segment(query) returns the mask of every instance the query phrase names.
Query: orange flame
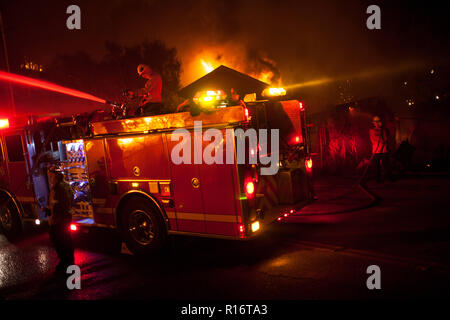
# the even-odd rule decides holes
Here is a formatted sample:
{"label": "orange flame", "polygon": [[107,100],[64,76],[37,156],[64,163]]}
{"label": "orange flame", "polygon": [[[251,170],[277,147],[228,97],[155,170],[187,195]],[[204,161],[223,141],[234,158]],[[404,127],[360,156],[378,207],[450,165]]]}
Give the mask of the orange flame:
{"label": "orange flame", "polygon": [[[255,78],[272,86],[282,86],[279,75],[275,75],[273,70],[269,66],[254,59],[246,56],[246,47],[233,42],[214,46],[204,47],[203,44],[197,47],[194,52],[188,52],[184,54],[186,58],[185,66],[183,72],[181,82],[185,85],[209,73],[221,65],[223,65]],[[269,64],[276,64],[271,59]]]}
{"label": "orange flame", "polygon": [[210,64],[212,63],[209,63],[205,62],[202,58],[201,63],[203,66],[203,67],[207,73],[209,73],[214,70],[214,67]]}
{"label": "orange flame", "polygon": [[271,84],[271,80],[273,77],[273,73],[270,71],[266,71],[268,72],[262,72],[258,75],[254,75],[257,79],[261,81],[266,83]]}
{"label": "orange flame", "polygon": [[[266,83],[271,84],[273,76],[273,72],[269,71],[265,71],[258,74],[259,73],[249,73],[249,75],[261,81]],[[207,62],[203,59],[200,60],[200,61],[203,68],[206,73],[209,73],[215,69],[215,68],[212,63],[208,62]],[[232,68],[241,72],[237,66],[229,65],[227,64],[228,67]]]}

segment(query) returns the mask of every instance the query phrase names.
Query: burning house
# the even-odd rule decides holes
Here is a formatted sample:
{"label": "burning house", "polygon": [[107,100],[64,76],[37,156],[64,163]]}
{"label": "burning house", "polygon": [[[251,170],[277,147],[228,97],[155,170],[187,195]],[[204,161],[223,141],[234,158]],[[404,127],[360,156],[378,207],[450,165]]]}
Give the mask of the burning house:
{"label": "burning house", "polygon": [[209,73],[181,89],[178,94],[184,98],[192,98],[197,92],[205,90],[216,90],[220,89],[229,92],[233,88],[242,98],[245,94],[256,93],[258,97],[263,90],[270,85],[252,77],[222,65]]}

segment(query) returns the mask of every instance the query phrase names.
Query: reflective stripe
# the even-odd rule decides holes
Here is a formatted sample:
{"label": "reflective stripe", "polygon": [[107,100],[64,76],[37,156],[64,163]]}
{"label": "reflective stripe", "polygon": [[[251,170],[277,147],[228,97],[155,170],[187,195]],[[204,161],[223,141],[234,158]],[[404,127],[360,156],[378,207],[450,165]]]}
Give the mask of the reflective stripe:
{"label": "reflective stripe", "polygon": [[237,223],[237,216],[235,215],[219,215],[211,214],[207,214],[205,215],[205,219],[206,221],[223,222],[232,222]]}
{"label": "reflective stripe", "polygon": [[106,198],[93,198],[92,201],[93,204],[102,204],[106,203]]}
{"label": "reflective stripe", "polygon": [[167,215],[169,219],[191,220],[201,221],[203,220],[213,222],[229,222],[234,223],[241,222],[241,217],[237,217],[236,215],[228,215],[212,214],[194,213],[190,213],[178,212],[176,213],[172,211],[166,211]]}
{"label": "reflective stripe", "polygon": [[156,180],[154,179],[116,179],[115,182],[171,182],[171,180],[163,179]]}
{"label": "reflective stripe", "polygon": [[96,208],[94,211],[98,213],[106,213],[111,214],[115,211],[114,210],[113,208]]}
{"label": "reflective stripe", "polygon": [[24,202],[35,202],[35,198],[33,197],[16,197],[19,201]]}
{"label": "reflective stripe", "polygon": [[[204,220],[214,222],[225,222],[238,223],[242,222],[242,218],[240,216],[232,215],[209,214],[197,213],[191,213],[179,212],[175,213],[174,211],[166,211],[167,218],[171,219],[190,220],[200,221]],[[109,208],[98,208],[101,209],[111,209]]]}
{"label": "reflective stripe", "polygon": [[170,219],[175,219],[176,217],[175,212],[171,211],[166,211],[167,217]]}

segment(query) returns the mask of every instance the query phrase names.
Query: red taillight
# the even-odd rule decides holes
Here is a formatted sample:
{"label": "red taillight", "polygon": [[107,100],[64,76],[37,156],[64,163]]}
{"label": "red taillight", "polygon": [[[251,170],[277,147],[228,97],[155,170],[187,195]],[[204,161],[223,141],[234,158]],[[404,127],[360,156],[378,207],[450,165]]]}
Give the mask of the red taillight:
{"label": "red taillight", "polygon": [[300,111],[304,111],[304,107],[302,102],[299,102],[299,105]]}
{"label": "red taillight", "polygon": [[9,128],[9,120],[7,119],[0,119],[0,129],[4,129]]}
{"label": "red taillight", "polygon": [[309,170],[309,173],[312,169],[313,165],[312,159],[311,158],[307,158],[305,161],[305,166],[308,172]]}
{"label": "red taillight", "polygon": [[300,142],[300,137],[298,136],[295,137],[295,142],[298,143]]}
{"label": "red taillight", "polygon": [[160,188],[160,192],[161,196],[171,196],[171,190],[170,183],[168,182],[160,182],[159,184]]}
{"label": "red taillight", "polygon": [[255,190],[255,186],[253,181],[248,181],[247,183],[246,181],[245,189],[247,196],[252,196],[254,194]]}
{"label": "red taillight", "polygon": [[70,226],[70,230],[73,231],[77,231],[77,225],[75,224],[71,224]]}
{"label": "red taillight", "polygon": [[244,108],[244,110],[246,121],[250,120],[249,119],[249,112],[248,108]]}
{"label": "red taillight", "polygon": [[245,238],[246,234],[245,236],[245,226],[243,224],[239,224],[239,237],[241,238]]}
{"label": "red taillight", "polygon": [[295,212],[295,211],[296,210],[292,209],[288,212],[281,213],[283,214],[277,218],[277,221],[281,221],[285,218],[286,218],[291,214]]}

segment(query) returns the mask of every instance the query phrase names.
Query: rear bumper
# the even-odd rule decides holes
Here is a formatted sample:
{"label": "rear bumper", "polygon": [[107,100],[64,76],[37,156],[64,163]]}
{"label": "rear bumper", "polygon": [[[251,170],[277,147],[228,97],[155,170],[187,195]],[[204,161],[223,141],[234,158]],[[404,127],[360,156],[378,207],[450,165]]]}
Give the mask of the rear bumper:
{"label": "rear bumper", "polygon": [[[289,205],[279,205],[271,207],[271,209],[265,211],[256,218],[256,220],[250,221],[248,225],[246,226],[248,229],[246,233],[246,237],[237,240],[249,240],[255,238],[266,231],[270,224],[277,221],[277,220],[281,220],[285,217],[295,212],[303,207],[309,203],[308,201],[302,201],[297,203]],[[251,229],[251,224],[256,221],[259,221],[260,226],[259,230],[253,233]]]}
{"label": "rear bumper", "polygon": [[266,225],[278,220],[281,216],[282,219],[287,216],[294,213],[302,208],[308,204],[309,204],[309,201],[305,200],[294,204],[284,205],[278,205],[271,208],[270,212],[264,214],[264,219],[262,219],[263,226],[264,225]]}

